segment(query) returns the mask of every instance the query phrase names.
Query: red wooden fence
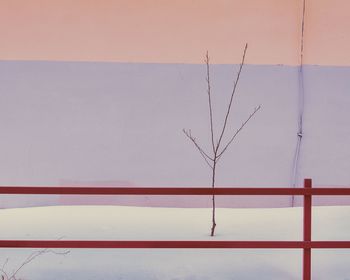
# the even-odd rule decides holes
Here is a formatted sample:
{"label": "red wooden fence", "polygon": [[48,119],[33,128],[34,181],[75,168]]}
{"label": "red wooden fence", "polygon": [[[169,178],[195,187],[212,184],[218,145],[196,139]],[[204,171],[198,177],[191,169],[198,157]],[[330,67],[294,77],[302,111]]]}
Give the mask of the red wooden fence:
{"label": "red wooden fence", "polygon": [[304,179],[304,188],[199,188],[126,188],[122,187],[114,188],[82,187],[16,187],[6,186],[0,187],[0,194],[25,194],[82,195],[214,195],[300,195],[304,196],[304,228],[303,241],[124,241],[103,241],[93,240],[89,241],[73,240],[0,240],[0,247],[7,248],[254,248],[259,249],[263,248],[268,249],[303,249],[303,280],[311,280],[311,249],[350,248],[350,241],[312,241],[311,235],[312,221],[312,196],[317,195],[350,195],[350,188],[312,188],[312,183],[311,179]]}

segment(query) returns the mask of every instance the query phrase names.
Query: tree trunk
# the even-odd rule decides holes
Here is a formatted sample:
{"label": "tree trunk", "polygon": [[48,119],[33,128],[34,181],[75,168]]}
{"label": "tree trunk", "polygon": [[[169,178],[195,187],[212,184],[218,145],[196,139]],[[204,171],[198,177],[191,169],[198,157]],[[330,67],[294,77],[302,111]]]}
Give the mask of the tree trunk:
{"label": "tree trunk", "polygon": [[[212,223],[211,232],[211,236],[214,236],[215,234],[216,223],[215,214],[216,207],[215,202],[215,196],[213,193],[212,198]],[[215,174],[216,162],[214,159],[214,162],[212,172],[212,188],[215,188]]]}

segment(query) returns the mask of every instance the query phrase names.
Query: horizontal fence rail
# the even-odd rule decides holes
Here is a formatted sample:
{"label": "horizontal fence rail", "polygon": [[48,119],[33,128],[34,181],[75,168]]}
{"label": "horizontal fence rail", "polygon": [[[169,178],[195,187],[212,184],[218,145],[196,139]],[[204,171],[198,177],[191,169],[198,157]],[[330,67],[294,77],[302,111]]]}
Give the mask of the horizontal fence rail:
{"label": "horizontal fence rail", "polygon": [[78,248],[91,248],[95,249],[100,248],[135,248],[139,249],[144,248],[177,248],[182,249],[187,248],[218,249],[231,248],[274,249],[292,249],[315,248],[321,249],[350,248],[350,241],[313,241],[309,242],[299,241],[130,241],[132,240],[114,241],[64,240],[5,240],[0,240],[0,247],[7,248]]}
{"label": "horizontal fence rail", "polygon": [[200,187],[194,188],[183,188],[125,187],[62,187],[32,186],[28,187],[24,186],[0,186],[0,194],[51,195],[267,195],[271,196],[278,195],[299,195],[304,196],[303,235],[303,241],[191,241],[162,241],[156,240],[152,241],[128,240],[109,241],[91,240],[0,240],[0,248],[96,248],[133,248],[137,249],[146,248],[164,248],[179,249],[192,248],[203,249],[207,248],[228,249],[232,248],[255,249],[303,249],[303,280],[311,280],[311,249],[350,249],[350,241],[311,241],[312,215],[312,196],[317,195],[323,196],[328,195],[335,196],[350,195],[350,188],[312,188],[312,183],[311,179],[304,179],[304,188],[204,188]]}
{"label": "horizontal fence rail", "polygon": [[59,195],[269,195],[267,196],[276,195],[298,195],[302,196],[309,195],[322,195],[320,196],[329,195],[350,195],[350,188],[314,188],[310,189],[300,188],[222,188],[198,188],[154,188],[146,187],[142,188],[120,187],[115,188],[109,187],[31,187],[18,186],[14,187],[8,186],[2,186],[0,189],[0,194],[16,194]]}

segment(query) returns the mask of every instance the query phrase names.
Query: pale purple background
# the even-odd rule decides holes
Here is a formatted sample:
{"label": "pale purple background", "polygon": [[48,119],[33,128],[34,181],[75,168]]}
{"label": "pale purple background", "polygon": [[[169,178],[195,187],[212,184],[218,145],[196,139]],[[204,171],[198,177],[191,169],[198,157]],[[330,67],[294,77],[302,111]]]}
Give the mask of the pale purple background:
{"label": "pale purple background", "polygon": [[[201,144],[209,149],[209,137],[208,114],[205,75],[205,66],[182,64],[140,64],[73,62],[21,62],[1,61],[0,66],[0,185],[52,185],[161,186],[208,186],[210,182],[210,171],[198,153],[182,132],[182,128],[190,128]],[[246,127],[223,158],[218,168],[217,186],[266,186],[291,187],[292,168],[297,136],[298,92],[298,68],[286,66],[259,66],[249,65],[244,68],[229,124],[230,136],[256,105],[262,104],[262,108]],[[315,185],[350,186],[350,92],[350,69],[346,67],[307,66],[304,70],[305,76],[305,104],[304,135],[301,149],[299,183],[306,177],[312,177]],[[187,206],[210,206],[210,199],[206,197],[119,197],[91,198],[47,196],[13,196],[1,195],[0,208],[35,205],[100,203],[109,204]],[[219,123],[223,118],[237,66],[227,65],[214,65],[212,69],[212,87],[214,99],[214,118]],[[291,197],[259,198],[219,197],[219,205],[227,207],[278,206],[290,206]]]}

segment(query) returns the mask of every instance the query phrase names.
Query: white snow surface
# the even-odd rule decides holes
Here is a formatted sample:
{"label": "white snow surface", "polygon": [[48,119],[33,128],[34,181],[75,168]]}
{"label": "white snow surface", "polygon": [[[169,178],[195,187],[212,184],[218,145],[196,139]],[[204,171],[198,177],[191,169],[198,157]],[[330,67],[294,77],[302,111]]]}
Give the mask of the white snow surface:
{"label": "white snow surface", "polygon": [[[0,239],[40,239],[55,240],[61,238],[65,240],[302,240],[302,208],[246,209],[233,209],[223,208],[217,209],[217,234],[213,239],[209,236],[211,208],[164,208],[109,206],[53,206],[42,207],[0,210],[1,229]],[[219,279],[235,279],[239,280],[250,279],[268,280],[275,279],[292,280],[301,279],[302,267],[302,250],[290,249],[255,249],[80,249],[71,249],[69,254],[63,256],[49,253],[40,256],[25,266],[18,275],[22,279],[61,279],[105,279],[172,280]],[[323,206],[313,208],[313,240],[349,240],[350,230],[350,206]],[[350,250],[312,250],[312,265],[313,279],[325,280],[350,279]],[[0,266],[6,263],[5,270],[10,272],[18,267],[35,249],[0,249]]]}

